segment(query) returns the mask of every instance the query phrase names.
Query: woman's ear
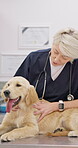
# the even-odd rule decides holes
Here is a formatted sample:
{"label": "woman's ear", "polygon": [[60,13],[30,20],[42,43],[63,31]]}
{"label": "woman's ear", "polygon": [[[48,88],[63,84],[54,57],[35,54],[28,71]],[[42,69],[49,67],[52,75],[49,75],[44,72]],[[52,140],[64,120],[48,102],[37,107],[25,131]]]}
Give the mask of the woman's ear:
{"label": "woman's ear", "polygon": [[30,105],[33,104],[38,101],[38,96],[36,91],[34,87],[35,86],[30,85],[30,89],[29,87],[28,93],[26,97],[26,103],[28,107]]}

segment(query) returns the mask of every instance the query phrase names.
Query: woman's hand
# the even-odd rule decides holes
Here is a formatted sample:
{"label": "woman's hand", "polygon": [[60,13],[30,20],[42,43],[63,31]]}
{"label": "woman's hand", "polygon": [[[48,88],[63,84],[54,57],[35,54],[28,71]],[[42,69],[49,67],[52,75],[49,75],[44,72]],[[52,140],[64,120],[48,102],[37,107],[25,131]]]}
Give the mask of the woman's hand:
{"label": "woman's hand", "polygon": [[34,104],[33,103],[33,107],[37,109],[38,110],[34,112],[34,115],[36,115],[40,114],[38,121],[39,122],[41,120],[47,115],[54,111],[58,110],[58,102],[55,102],[51,103],[47,101],[43,100],[45,101],[40,101]]}

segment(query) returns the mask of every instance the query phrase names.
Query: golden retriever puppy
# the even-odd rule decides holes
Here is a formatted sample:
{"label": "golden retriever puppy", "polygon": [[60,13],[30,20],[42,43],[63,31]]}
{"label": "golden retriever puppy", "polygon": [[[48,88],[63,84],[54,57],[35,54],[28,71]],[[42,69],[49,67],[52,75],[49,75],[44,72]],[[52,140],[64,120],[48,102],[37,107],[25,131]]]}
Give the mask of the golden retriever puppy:
{"label": "golden retriever puppy", "polygon": [[[10,141],[23,138],[36,136],[38,134],[44,134],[48,132],[52,132],[53,133],[47,135],[58,136],[62,136],[66,135],[71,136],[78,136],[78,109],[69,109],[62,112],[59,112],[59,111],[51,113],[43,118],[39,123],[37,122],[38,116],[34,115],[35,108],[34,110],[33,105],[33,104],[39,101],[37,94],[35,90],[34,86],[30,85],[30,84],[25,78],[18,76],[19,77],[14,77],[7,82],[3,88],[1,94],[4,99],[7,103],[6,108],[6,113],[3,120],[1,126],[0,124],[0,129],[1,141]],[[62,129],[62,132],[59,131],[59,129]],[[15,108],[17,108],[16,112],[15,109]],[[57,132],[58,131],[60,132]]]}

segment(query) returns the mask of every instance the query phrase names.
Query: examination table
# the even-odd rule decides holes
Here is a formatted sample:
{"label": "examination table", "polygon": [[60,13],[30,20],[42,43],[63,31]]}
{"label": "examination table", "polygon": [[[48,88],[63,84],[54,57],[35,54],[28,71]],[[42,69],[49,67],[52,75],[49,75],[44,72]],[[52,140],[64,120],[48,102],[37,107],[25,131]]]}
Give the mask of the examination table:
{"label": "examination table", "polygon": [[[1,143],[0,141],[0,148],[6,148],[4,147],[9,148],[44,148],[42,147],[46,148],[50,148],[48,147],[55,148],[78,148],[78,138],[61,137],[49,137],[42,135],[38,135],[38,136],[31,138],[27,138],[14,141],[10,142],[5,142]],[[0,124],[2,120],[5,114],[6,113],[0,113]]]}

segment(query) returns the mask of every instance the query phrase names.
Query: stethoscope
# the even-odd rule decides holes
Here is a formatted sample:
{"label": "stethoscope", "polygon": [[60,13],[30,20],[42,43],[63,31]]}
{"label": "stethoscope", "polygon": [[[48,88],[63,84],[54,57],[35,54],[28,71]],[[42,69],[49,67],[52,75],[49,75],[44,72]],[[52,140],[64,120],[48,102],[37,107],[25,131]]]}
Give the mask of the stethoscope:
{"label": "stethoscope", "polygon": [[71,88],[72,84],[72,69],[73,61],[69,62],[71,63],[70,67],[69,80],[69,94],[67,96],[67,100],[72,101],[70,100],[74,100],[74,96],[71,94],[72,92]]}
{"label": "stethoscope", "polygon": [[[47,74],[46,70],[48,62],[48,60],[51,54],[51,52],[49,52],[48,56],[47,56],[43,70],[41,71],[38,77],[35,85],[35,89],[37,89],[40,79],[42,76],[43,74],[44,76],[44,82],[42,96],[41,95],[40,99],[43,99],[45,94],[46,86],[46,82]],[[72,89],[71,91],[72,82],[71,84],[72,80],[72,66],[73,62],[73,61],[69,63],[71,63],[70,67],[69,78],[69,94],[67,96],[67,100],[70,100],[68,101],[74,100],[74,96],[72,94]]]}

